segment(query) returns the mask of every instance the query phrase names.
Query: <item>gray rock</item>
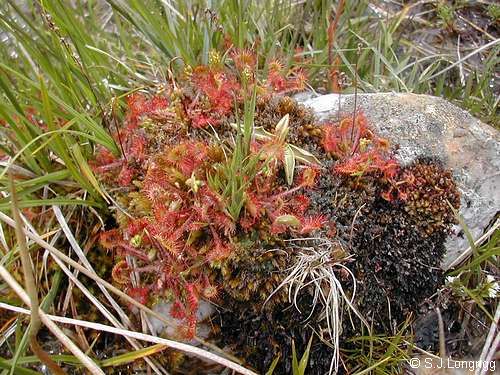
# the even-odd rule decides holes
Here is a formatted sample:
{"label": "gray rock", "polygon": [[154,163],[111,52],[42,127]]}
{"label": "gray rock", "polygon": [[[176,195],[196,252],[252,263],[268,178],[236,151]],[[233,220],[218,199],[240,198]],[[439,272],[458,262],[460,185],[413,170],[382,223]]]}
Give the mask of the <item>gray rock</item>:
{"label": "gray rock", "polygon": [[[453,172],[462,196],[462,203],[460,212],[474,239],[479,238],[494,218],[500,209],[500,135],[497,130],[483,123],[458,107],[441,98],[423,95],[400,93],[358,94],[356,107],[364,113],[373,129],[399,147],[396,156],[403,165],[420,156],[431,156],[440,158]],[[340,106],[340,117],[352,114],[354,106],[354,95],[344,95],[332,94],[320,96],[302,94],[296,99],[312,109],[321,120],[330,119],[335,120],[339,117],[338,110]],[[447,242],[447,253],[442,266],[446,269],[469,247],[465,236],[459,236],[460,229],[457,225]]]}

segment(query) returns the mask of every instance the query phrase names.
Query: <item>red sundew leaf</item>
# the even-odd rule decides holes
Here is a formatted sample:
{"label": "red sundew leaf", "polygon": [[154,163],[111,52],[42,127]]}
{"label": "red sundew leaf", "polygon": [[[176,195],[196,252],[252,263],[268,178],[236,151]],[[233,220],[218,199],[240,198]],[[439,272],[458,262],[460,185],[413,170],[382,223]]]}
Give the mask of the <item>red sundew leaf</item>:
{"label": "red sundew leaf", "polygon": [[175,257],[180,256],[184,248],[184,243],[179,236],[175,233],[171,233],[170,235],[157,235],[152,236],[161,244],[162,249]]}
{"label": "red sundew leaf", "polygon": [[236,228],[234,221],[223,212],[217,211],[215,211],[211,216],[214,218],[213,222],[219,229],[223,231],[224,234],[227,238],[235,234]]}
{"label": "red sundew leaf", "polygon": [[141,115],[143,115],[146,110],[146,100],[145,96],[139,93],[135,93],[127,96],[127,103],[129,108],[128,119],[129,123],[136,127],[138,120]]}
{"label": "red sundew leaf", "polygon": [[285,78],[278,71],[270,70],[270,71],[267,78],[267,85],[271,87],[274,91],[279,92],[285,91],[287,88],[287,82]]}
{"label": "red sundew leaf", "polygon": [[186,311],[185,307],[180,300],[175,300],[170,309],[170,314],[172,318],[181,320],[185,318],[186,316]]}
{"label": "red sundew leaf", "polygon": [[189,223],[188,230],[191,231],[198,231],[206,227],[206,224],[203,222],[196,221]]}
{"label": "red sundew leaf", "polygon": [[134,219],[130,220],[127,226],[127,232],[130,237],[132,237],[142,232],[145,227],[149,224],[149,220],[146,218],[141,218],[137,219]]}
{"label": "red sundew leaf", "polygon": [[270,229],[270,233],[274,235],[276,235],[284,233],[289,229],[289,227],[283,224],[280,224],[275,221],[273,221],[273,222]]}
{"label": "red sundew leaf", "polygon": [[205,65],[201,65],[196,67],[195,67],[191,77],[192,82],[197,86],[197,88],[205,92],[209,91],[216,87],[216,84],[214,76],[209,67]]}
{"label": "red sundew leaf", "polygon": [[127,294],[134,299],[140,303],[144,305],[147,303],[149,294],[149,288],[145,287],[133,287],[128,289]]}
{"label": "red sundew leaf", "polygon": [[294,196],[292,201],[291,204],[293,211],[293,212],[297,212],[299,215],[303,215],[307,210],[309,207],[310,203],[310,199],[306,196],[302,194],[301,194]]}
{"label": "red sundew leaf", "polygon": [[186,283],[185,288],[187,309],[192,313],[196,312],[198,308],[199,299],[195,284],[191,283]]}
{"label": "red sundew leaf", "polygon": [[122,285],[126,285],[130,283],[130,270],[126,261],[122,260],[117,263],[116,263],[111,272],[111,276],[114,282],[115,282]]}
{"label": "red sundew leaf", "polygon": [[136,160],[134,161],[140,162],[144,161],[147,157],[146,153],[146,149],[147,143],[146,138],[142,135],[133,135],[131,138],[127,148],[125,151],[127,154],[127,158],[132,158]]}
{"label": "red sundew leaf", "polygon": [[386,180],[391,181],[398,175],[400,169],[399,164],[396,160],[389,157],[383,154],[377,149],[373,149],[356,155],[342,162],[337,164],[334,168],[335,171],[342,174],[354,176],[360,176],[364,174],[375,173],[381,173]]}
{"label": "red sundew leaf", "polygon": [[293,77],[288,80],[288,91],[302,91],[306,88],[306,84],[308,79],[306,72],[302,69],[300,69],[295,72]]}
{"label": "red sundew leaf", "polygon": [[220,91],[217,100],[217,108],[220,108],[225,115],[232,110],[233,104],[237,98],[238,90],[240,89],[239,85],[235,80],[230,82],[225,82],[223,86],[223,90]]}
{"label": "red sundew leaf", "polygon": [[246,191],[246,195],[247,199],[245,201],[245,209],[250,215],[252,217],[257,219],[261,217],[263,209],[263,206],[260,198],[256,195],[250,191]]}
{"label": "red sundew leaf", "polygon": [[271,61],[270,62],[268,66],[269,71],[273,73],[278,73],[280,76],[284,68],[284,64],[278,59],[275,59]]}
{"label": "red sundew leaf", "polygon": [[[169,163],[165,163],[164,162],[165,166],[163,166],[162,160],[154,159],[147,171],[144,183],[144,186],[157,186],[162,188],[167,187],[171,182],[165,172],[165,168],[170,167]],[[146,188],[142,189],[145,190]]]}
{"label": "red sundew leaf", "polygon": [[136,92],[131,94],[127,96],[126,100],[129,108],[130,113],[134,115],[139,114],[144,110],[146,99],[144,95]]}
{"label": "red sundew leaf", "polygon": [[354,176],[369,173],[377,169],[372,162],[377,155],[372,152],[368,153],[358,154],[338,164],[334,167],[335,171],[341,174],[349,175]]}
{"label": "red sundew leaf", "polygon": [[299,177],[299,185],[303,187],[314,187],[316,183],[317,178],[319,175],[319,169],[317,168],[311,167],[307,167],[302,170],[302,172]]}
{"label": "red sundew leaf", "polygon": [[157,113],[162,111],[168,108],[169,104],[168,99],[164,97],[158,96],[154,96],[148,99],[143,94],[137,93],[133,93],[127,97],[127,103],[129,108],[128,117],[128,121],[131,128],[136,128],[141,117]]}
{"label": "red sundew leaf", "polygon": [[274,160],[278,160],[283,163],[284,158],[285,148],[283,144],[278,142],[277,140],[273,138],[268,141],[264,142],[261,146],[259,151],[260,151],[263,157],[269,159]]}
{"label": "red sundew leaf", "polygon": [[89,165],[94,173],[104,180],[108,180],[115,179],[124,164],[124,159],[118,159],[108,150],[102,147],[100,147],[97,152],[94,160],[89,161]]}
{"label": "red sundew leaf", "polygon": [[322,144],[325,151],[335,154],[336,156],[340,154],[345,154],[345,150],[340,151],[339,149],[340,137],[337,130],[335,125],[325,125],[324,127]]}
{"label": "red sundew leaf", "polygon": [[250,143],[250,151],[253,153],[258,153],[262,147],[262,142],[259,141],[255,139],[252,139]]}
{"label": "red sundew leaf", "polygon": [[217,208],[221,208],[221,200],[219,196],[207,185],[203,185],[205,186],[202,186],[200,192],[201,200],[202,204],[210,207]]}
{"label": "red sundew leaf", "polygon": [[306,217],[301,220],[301,224],[300,233],[303,234],[308,234],[322,228],[327,222],[327,220],[325,216],[321,215],[315,215],[317,216],[312,216]]}
{"label": "red sundew leaf", "polygon": [[169,236],[176,231],[176,230],[184,225],[189,216],[189,212],[186,210],[171,210],[162,203],[154,204],[153,211],[155,219],[148,224],[148,229],[151,234],[156,235],[165,235]]}
{"label": "red sundew leaf", "polygon": [[[211,110],[217,112],[218,116],[227,114],[232,110],[234,101],[239,95],[240,86],[235,78],[224,73],[211,71],[208,67],[202,66],[195,69],[192,76],[192,80],[195,85],[200,90],[208,97],[210,104]],[[197,126],[202,126],[203,123],[207,121],[206,115],[204,115],[200,118],[196,119]],[[215,120],[214,116],[211,120]]]}
{"label": "red sundew leaf", "polygon": [[167,98],[158,96],[153,96],[147,103],[147,108],[149,113],[153,113],[161,111],[168,108],[169,104],[169,102]]}
{"label": "red sundew leaf", "polygon": [[233,249],[231,245],[229,244],[223,244],[220,242],[215,242],[214,240],[214,244],[212,248],[208,253],[207,255],[207,259],[209,262],[213,262],[220,261],[225,259],[232,253]]}
{"label": "red sundew leaf", "polygon": [[145,183],[142,192],[146,197],[146,198],[154,204],[156,203],[160,204],[163,203],[165,198],[167,194],[165,190],[160,184],[156,183]]}
{"label": "red sundew leaf", "polygon": [[369,140],[373,139],[373,134],[368,128],[366,117],[360,112],[355,118],[355,122],[353,126],[353,118],[351,117],[344,118],[339,124],[329,125],[325,126],[323,134],[323,146],[325,150],[340,159],[346,158],[351,156],[359,150],[360,146],[360,140],[363,138]]}
{"label": "red sundew leaf", "polygon": [[135,174],[135,171],[130,167],[126,164],[124,164],[118,176],[118,184],[121,186],[128,186],[130,185]]}
{"label": "red sundew leaf", "polygon": [[185,327],[184,335],[187,339],[191,339],[195,337],[197,324],[196,316],[195,316],[193,312],[192,314],[188,315],[186,321],[187,319],[187,327]]}
{"label": "red sundew leaf", "polygon": [[192,122],[192,126],[195,128],[205,128],[209,126],[213,126],[215,127],[219,125],[221,121],[220,120],[215,118],[210,115],[196,111],[193,116],[193,114],[189,114]]}
{"label": "red sundew leaf", "polygon": [[123,236],[121,232],[117,229],[114,229],[106,231],[100,233],[99,241],[102,247],[106,249],[113,249],[117,247],[123,240]]}
{"label": "red sundew leaf", "polygon": [[211,262],[222,260],[226,258],[230,255],[233,249],[231,244],[228,241],[227,243],[222,240],[220,235],[217,232],[213,225],[210,225],[210,231],[212,235],[213,244],[211,249],[206,256],[208,261]]}
{"label": "red sundew leaf", "polygon": [[208,285],[203,288],[202,293],[203,297],[210,300],[214,300],[218,299],[219,295],[219,288],[216,286],[210,285]]}
{"label": "red sundew leaf", "polygon": [[255,52],[247,48],[243,49],[234,49],[231,53],[231,57],[236,67],[240,72],[246,69],[253,71],[255,67],[257,59]]}
{"label": "red sundew leaf", "polygon": [[149,182],[158,183],[162,186],[175,182],[178,176],[167,167],[174,167],[186,177],[190,177],[193,172],[202,165],[206,158],[208,150],[207,146],[201,142],[184,142],[172,148],[168,152],[158,156],[151,165],[146,178]]}
{"label": "red sundew leaf", "polygon": [[256,217],[252,217],[252,216],[245,213],[244,215],[240,216],[239,225],[246,231],[247,231],[253,227],[258,221]]}
{"label": "red sundew leaf", "polygon": [[400,166],[398,162],[394,159],[388,159],[381,165],[379,165],[379,169],[381,170],[384,175],[386,179],[391,181],[395,178],[396,178],[399,173],[400,169]]}
{"label": "red sundew leaf", "polygon": [[190,176],[196,169],[200,167],[205,160],[207,156],[208,150],[207,146],[201,142],[189,142],[182,145],[185,149],[185,153],[178,162],[177,165],[181,170],[185,176]]}
{"label": "red sundew leaf", "polygon": [[110,164],[116,161],[117,159],[109,150],[101,146],[98,150],[96,154],[95,159],[92,164],[94,164],[96,167]]}
{"label": "red sundew leaf", "polygon": [[239,90],[239,86],[236,82],[232,81],[228,81],[223,77],[223,81],[218,89],[213,91],[211,94],[207,93],[211,102],[212,108],[221,115],[228,114],[232,109],[235,98],[237,98],[237,91]]}

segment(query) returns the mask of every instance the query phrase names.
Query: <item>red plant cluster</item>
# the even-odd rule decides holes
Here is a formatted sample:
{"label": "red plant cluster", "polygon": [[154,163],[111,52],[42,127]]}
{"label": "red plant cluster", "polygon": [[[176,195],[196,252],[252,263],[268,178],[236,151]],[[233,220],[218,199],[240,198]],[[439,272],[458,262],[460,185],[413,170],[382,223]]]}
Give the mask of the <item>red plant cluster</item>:
{"label": "red plant cluster", "polygon": [[245,204],[245,208],[239,222],[242,228],[247,231],[260,226],[264,222],[271,224],[269,230],[271,234],[276,235],[288,232],[292,234],[309,234],[316,230],[321,229],[326,222],[325,218],[321,215],[309,216],[306,215],[310,205],[309,198],[304,195],[299,193],[301,190],[313,188],[318,174],[317,168],[312,167],[306,167],[298,177],[295,187],[286,190],[277,180],[277,171],[260,174],[256,176],[252,185],[246,192],[247,199]]}
{"label": "red plant cluster", "polygon": [[160,96],[155,96],[148,98],[141,94],[136,93],[129,96],[127,100],[129,111],[126,122],[126,126],[114,132],[113,136],[116,141],[123,149],[123,153],[119,158],[103,147],[99,148],[95,159],[91,164],[93,168],[94,172],[111,181],[116,180],[120,186],[129,186],[134,178],[141,172],[141,166],[147,157],[147,137],[145,131],[139,127],[140,121],[146,117],[158,116],[163,112],[168,111],[168,102],[167,98]]}
{"label": "red plant cluster", "polygon": [[128,115],[128,127],[134,129],[138,126],[141,119],[147,116],[152,117],[158,116],[162,114],[162,112],[167,111],[169,107],[169,102],[167,98],[162,96],[155,96],[148,98],[142,94],[135,93],[127,96],[127,102],[129,110]]}
{"label": "red plant cluster", "polygon": [[[269,164],[263,159],[258,162],[258,173],[246,189],[244,206],[238,220],[233,220],[227,212],[223,193],[211,190],[208,177],[215,173],[214,164],[226,162],[222,148],[204,141],[196,141],[179,136],[180,144],[153,153],[150,148],[151,136],[143,125],[146,119],[151,119],[153,124],[162,123],[162,118],[174,119],[170,123],[179,124],[179,129],[220,126],[224,118],[228,118],[244,96],[243,87],[250,91],[257,84],[261,93],[301,90],[307,78],[302,70],[288,71],[278,63],[271,64],[267,78],[263,82],[252,76],[246,77],[245,85],[240,84],[239,76],[244,77],[245,70],[253,71],[258,63],[255,54],[249,50],[235,50],[231,56],[237,73],[218,64],[194,68],[181,90],[171,92],[169,97],[132,94],[127,100],[129,110],[124,127],[113,134],[124,155],[118,157],[104,149],[100,149],[92,166],[95,171],[102,179],[135,189],[133,205],[142,209],[130,212],[136,217],[120,224],[120,228],[103,233],[100,240],[104,248],[112,250],[122,257],[129,255],[135,258],[136,266],[124,260],[118,262],[113,270],[113,278],[134,298],[143,303],[147,303],[149,295],[162,296],[172,301],[171,316],[183,322],[185,338],[195,334],[199,298],[216,298],[219,290],[213,271],[235,252],[238,236],[250,231],[264,231],[266,236],[287,235],[305,235],[323,227],[326,221],[322,216],[307,215],[311,203],[302,190],[314,188],[318,170],[312,167],[303,168],[291,189],[279,177],[283,161],[283,153],[278,149],[284,145],[271,145],[272,141],[253,143],[254,152],[277,151],[272,155],[276,162]],[[132,271],[140,276],[140,286],[131,285]]]}
{"label": "red plant cluster", "polygon": [[[206,179],[207,167],[214,162],[210,155],[213,151],[206,143],[189,141],[178,145],[158,155],[150,162],[141,191],[141,196],[145,204],[150,205],[150,214],[130,221],[123,231],[114,230],[106,232],[100,237],[103,246],[134,257],[141,263],[135,271],[144,276],[142,280],[149,280],[149,284],[140,291],[148,290],[156,295],[170,294],[173,299],[172,316],[184,320],[188,329],[185,333],[187,337],[193,337],[196,321],[195,317],[200,296],[215,296],[217,288],[210,283],[206,269],[209,264],[225,259],[232,251],[231,237],[235,230],[235,224],[224,211],[224,207],[219,197],[209,189]],[[130,289],[136,294],[137,289]]]}
{"label": "red plant cluster", "polygon": [[114,275],[116,281],[125,285],[129,294],[144,302],[148,293],[168,295],[173,299],[172,316],[183,320],[187,338],[194,336],[198,298],[214,298],[217,294],[217,287],[211,280],[211,267],[216,267],[233,253],[237,224],[244,231],[263,229],[271,235],[287,233],[298,235],[308,234],[322,227],[326,221],[322,216],[308,216],[309,199],[299,191],[314,187],[318,171],[315,167],[305,167],[297,177],[295,187],[288,189],[278,180],[277,167],[262,168],[246,190],[246,202],[239,220],[235,223],[226,212],[224,203],[219,195],[210,189],[206,175],[213,172],[212,166],[221,160],[219,146],[212,146],[202,142],[186,141],[156,156],[151,160],[140,191],[143,206],[149,206],[149,214],[129,221],[127,226],[106,232],[101,236],[101,243],[105,248],[112,249],[122,255],[130,255],[136,258],[139,267],[133,271],[140,274],[144,284],[133,289],[123,271],[130,273],[127,267],[117,269]]}
{"label": "red plant cluster", "polygon": [[[325,126],[323,137],[323,149],[339,160],[334,167],[335,172],[345,175],[352,176],[377,175],[382,178],[391,185],[395,185],[395,179],[398,175],[400,170],[399,164],[390,153],[389,142],[385,139],[377,136],[369,127],[366,117],[362,113],[358,113],[351,117],[347,117],[341,120],[339,124],[332,124]],[[383,193],[384,198],[390,200],[394,200],[393,193],[394,189],[391,186],[388,191]]]}
{"label": "red plant cluster", "polygon": [[278,59],[269,64],[269,69],[266,84],[271,91],[281,93],[289,93],[304,90],[307,80],[306,72],[302,69],[298,68],[299,69],[286,70],[283,65]]}
{"label": "red plant cluster", "polygon": [[218,126],[221,122],[223,118],[231,113],[235,102],[239,100],[240,96],[240,84],[233,75],[220,69],[207,66],[201,66],[194,69],[191,78],[192,83],[198,91],[198,95],[196,95],[194,100],[190,103],[187,109],[187,114],[195,128],[204,128],[210,126]]}
{"label": "red plant cluster", "polygon": [[253,75],[257,62],[257,58],[254,52],[249,49],[235,49],[231,54],[238,75],[216,64],[196,67],[190,75],[189,82],[193,87],[195,92],[190,101],[185,107],[186,113],[194,128],[205,128],[209,126],[219,126],[224,118],[232,113],[235,103],[239,103],[244,95],[243,88],[237,76],[245,77],[248,90],[255,85],[259,86],[259,92],[285,93],[304,90],[307,79],[307,75],[303,69],[287,69],[277,60],[272,62],[269,66],[267,77],[263,82],[257,82]]}
{"label": "red plant cluster", "polygon": [[221,241],[221,237],[228,237],[234,233],[235,225],[231,219],[224,211],[224,205],[220,199],[209,187],[206,180],[207,166],[213,161],[210,157],[210,147],[203,143],[186,142],[155,158],[147,173],[142,191],[151,204],[151,213],[154,219],[147,227],[148,231],[162,249],[176,257],[191,250],[186,244],[191,232],[202,231],[212,236],[212,242],[208,248],[206,257],[213,260],[224,257],[230,249],[229,245]]}

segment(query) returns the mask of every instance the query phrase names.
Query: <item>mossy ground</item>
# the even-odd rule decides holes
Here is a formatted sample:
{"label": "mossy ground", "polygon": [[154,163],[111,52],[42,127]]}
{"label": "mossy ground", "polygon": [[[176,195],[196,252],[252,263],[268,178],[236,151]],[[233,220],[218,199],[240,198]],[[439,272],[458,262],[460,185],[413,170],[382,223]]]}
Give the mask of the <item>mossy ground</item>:
{"label": "mossy ground", "polygon": [[[101,188],[117,199],[112,209],[128,208],[141,219],[151,214],[152,205],[141,194],[148,164],[143,152],[161,154],[165,145],[185,140],[207,142],[215,132],[189,127],[192,119],[199,125],[222,118],[214,128],[223,140],[232,139],[234,114],[225,112],[235,100],[212,90],[214,101],[221,105],[211,117],[210,100],[197,101],[199,94],[192,90],[179,95],[169,89],[189,78],[186,73],[204,72],[189,67],[202,63],[227,63],[213,53],[218,50],[242,72],[247,65],[274,71],[269,83],[273,95],[257,98],[257,120],[270,132],[285,110],[291,118],[288,142],[323,156],[321,128],[291,100],[275,95],[280,89],[289,93],[299,86],[306,69],[314,89],[321,93],[340,88],[346,92],[405,91],[443,96],[458,103],[490,124],[498,124],[495,68],[498,55],[498,8],[487,2],[440,1],[436,2],[403,2],[371,1],[345,2],[342,10],[339,1],[259,2],[213,1],[175,2],[114,0],[64,4],[57,0],[38,2],[6,1],[0,5],[1,62],[2,154],[3,165],[2,212],[10,216],[8,169],[13,168],[24,215],[45,240],[61,233],[50,207],[58,204],[83,248],[89,239],[79,229],[105,218],[104,229],[127,226],[127,214],[116,215],[117,222],[106,222],[106,200]],[[143,268],[141,289],[129,288],[123,248],[145,263],[162,260],[138,232],[144,223],[138,222],[126,234],[116,251],[89,248],[87,255],[108,281],[113,269],[116,285],[151,306],[160,298],[180,298],[179,307],[210,295],[212,303],[234,305],[233,311],[222,310],[230,323],[248,305],[257,315],[262,298],[259,287],[270,290],[285,276],[272,268],[285,268],[290,257],[263,252],[284,246],[284,239],[303,236],[306,228],[317,228],[313,235],[333,238],[351,253],[361,242],[369,244],[345,265],[358,274],[356,259],[363,259],[371,268],[372,279],[385,287],[369,297],[378,304],[386,293],[393,295],[400,282],[378,268],[379,263],[392,267],[398,258],[387,259],[379,255],[380,249],[400,249],[377,239],[375,248],[362,232],[370,215],[380,226],[369,234],[398,237],[384,226],[393,220],[413,226],[411,212],[425,213],[425,204],[402,204],[397,200],[410,192],[395,184],[391,161],[378,151],[349,162],[330,159],[322,162],[331,173],[345,174],[334,179],[335,194],[321,172],[312,189],[303,189],[302,195],[309,199],[320,184],[329,185],[306,206],[304,198],[288,200],[293,194],[275,199],[284,210],[275,213],[267,198],[267,208],[256,204],[272,192],[282,193],[291,189],[281,163],[272,181],[260,178],[271,186],[243,208],[245,231],[236,224],[237,239],[231,243],[226,235],[213,256],[234,255],[224,261],[226,275],[237,289],[226,292],[221,269],[177,262],[175,271],[184,272],[185,279],[155,290],[148,285],[163,273]],[[486,298],[485,278],[498,273],[495,236],[488,245],[478,249],[467,264],[452,274],[458,278],[450,288],[464,301],[453,313],[467,327],[466,315],[488,326],[495,300]],[[2,318],[2,334],[10,338],[2,344],[0,366],[10,368],[9,358],[19,356],[19,368],[31,366],[24,361],[33,361],[20,339],[28,320],[3,311]],[[289,369],[290,337],[295,337],[300,354],[310,328],[303,329],[288,303],[280,316],[293,315],[277,346],[267,332],[258,337],[267,354],[280,352],[284,355],[279,365],[282,372]],[[121,140],[116,139],[127,97],[137,90],[161,96],[152,102],[142,102],[149,106],[136,134],[124,132]],[[402,373],[402,368],[378,355],[370,344],[364,363],[356,353],[344,351],[341,358],[358,372],[371,368],[380,373]],[[109,321],[91,314],[90,303],[73,287],[76,311],[61,310],[66,285],[64,281],[47,310],[55,314]],[[16,280],[22,281],[17,243],[10,228],[2,226],[2,264]],[[425,220],[412,232],[406,228],[400,232],[424,237],[427,245],[435,237],[435,252],[449,212],[442,212],[442,201],[436,204],[439,221]],[[177,373],[210,372],[190,358],[182,363],[182,355],[163,352],[150,357],[177,368]],[[36,274],[40,300],[46,297],[54,284],[41,261],[45,249],[30,248],[35,265],[43,268]],[[101,333],[94,347],[109,351],[88,352],[91,359],[123,353],[113,345],[123,341]],[[200,228],[189,261],[210,248],[211,229]],[[100,184],[96,183],[87,163],[94,159],[97,144],[110,152],[101,154]],[[310,368],[330,357],[315,338]],[[2,302],[23,305],[5,282],[0,285]],[[199,171],[192,176],[182,176],[179,186],[195,189],[204,177]],[[304,216],[299,224],[289,215],[299,208],[299,216],[320,211],[338,223],[324,223],[325,218]],[[379,336],[381,353],[398,343],[393,333]],[[78,344],[91,333],[64,326],[71,340]],[[248,238],[248,231],[260,250],[250,254],[247,247],[229,246]],[[129,365],[122,372],[152,370],[140,359]],[[243,356],[249,351],[247,343],[233,339],[232,347]],[[76,357],[66,356],[62,361],[74,373]],[[236,47],[256,48],[258,59],[246,50],[233,56]],[[252,277],[253,291],[241,287],[240,279]],[[395,309],[407,315],[406,300],[398,299]],[[133,330],[141,330],[138,315],[132,308]],[[71,256],[70,246],[63,241],[56,246]],[[441,308],[457,302],[437,300]],[[210,269],[212,278],[203,278],[203,269]],[[265,370],[255,355],[249,360]],[[378,263],[370,264],[369,254],[375,254]],[[250,275],[245,269],[256,269],[260,275]],[[256,221],[260,230],[247,230]],[[283,222],[294,225],[283,232]],[[97,299],[106,300],[95,288]],[[266,304],[268,310],[282,305]],[[113,182],[106,186],[106,173]],[[349,277],[342,282],[349,288]],[[214,335],[221,331],[214,324]],[[345,215],[335,210],[345,208]],[[314,211],[320,201],[322,209]]]}
{"label": "mossy ground", "polygon": [[[253,368],[263,373],[277,356],[282,357],[274,373],[290,373],[292,339],[299,352],[303,351],[311,335],[315,336],[310,359],[310,372],[320,374],[330,370],[332,355],[329,332],[325,328],[324,312],[314,299],[314,286],[306,287],[296,298],[296,306],[290,303],[286,287],[273,294],[287,277],[300,249],[289,245],[289,240],[303,240],[302,246],[315,248],[317,239],[333,240],[346,256],[345,269],[334,270],[349,296],[357,289],[353,302],[375,333],[389,332],[417,313],[419,304],[435,293],[444,280],[439,265],[445,251],[444,242],[454,218],[450,205],[458,209],[459,196],[450,173],[435,159],[417,159],[409,166],[399,166],[389,143],[375,134],[361,112],[340,122],[319,123],[312,112],[285,94],[276,93],[271,79],[251,81],[257,93],[252,125],[266,136],[250,140],[247,159],[256,165],[243,186],[241,211],[236,218],[229,215],[228,197],[224,198],[224,189],[218,191],[214,181],[223,182],[231,171],[223,166],[238,150],[238,130],[232,125],[247,109],[239,99],[247,89],[229,70],[210,66],[196,68],[185,79],[186,89],[177,88],[164,97],[133,96],[129,101],[130,114],[121,133],[130,160],[115,161],[98,154],[94,168],[112,188],[115,175],[123,186],[116,198],[135,220],[118,213],[119,228],[103,234],[101,243],[119,256],[130,254],[138,259],[142,282],[141,287],[132,287],[122,273],[114,273],[114,279],[128,292],[147,303],[164,300],[173,302],[171,315],[185,323],[179,335],[193,336],[196,331],[195,313],[201,299],[211,301],[218,311],[209,319],[214,330],[210,339],[227,348]],[[291,144],[315,162],[297,166],[297,174],[288,186],[287,163],[284,151]],[[342,324],[341,343],[360,333],[362,324],[358,319],[345,317]],[[352,272],[354,280],[345,275],[346,270]],[[340,260],[331,252],[331,262]],[[286,118],[286,129],[281,125]]]}

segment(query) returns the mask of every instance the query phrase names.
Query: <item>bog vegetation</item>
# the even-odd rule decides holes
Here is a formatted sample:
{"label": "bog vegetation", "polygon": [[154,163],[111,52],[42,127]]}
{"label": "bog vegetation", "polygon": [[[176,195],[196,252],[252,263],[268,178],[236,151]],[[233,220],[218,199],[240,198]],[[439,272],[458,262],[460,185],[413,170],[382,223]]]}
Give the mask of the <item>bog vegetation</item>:
{"label": "bog vegetation", "polygon": [[[400,373],[414,350],[431,350],[440,355],[436,339],[424,335],[417,349],[411,327],[422,306],[446,306],[450,321],[462,315],[463,308],[487,327],[496,320],[498,232],[482,247],[471,239],[473,257],[446,278],[439,266],[450,227],[457,222],[460,197],[450,172],[437,159],[421,158],[401,166],[394,156],[394,146],[373,131],[360,108],[348,116],[320,122],[292,97],[302,91],[349,93],[391,90],[444,95],[494,125],[498,119],[494,70],[499,49],[494,5],[411,4],[395,8],[384,2],[249,2],[234,0],[203,2],[80,1],[70,4],[55,0],[26,3],[11,1],[1,5],[0,109],[2,138],[1,263],[0,367],[7,373],[35,373],[43,363],[53,371],[104,373],[151,370],[156,373],[221,372],[225,366],[243,373],[343,373]],[[463,47],[437,54],[433,45],[412,42],[418,26],[439,25],[444,47],[454,35],[462,35]],[[485,337],[485,329],[469,333],[468,321],[462,321],[464,344],[453,347],[457,354],[471,354],[465,342]],[[481,13],[481,25],[466,33],[460,28],[469,11]],[[28,321],[19,307],[39,304],[42,312]],[[485,344],[480,356],[490,359],[494,349]],[[59,320],[69,329],[61,331],[50,322]],[[125,351],[120,335],[128,339]]]}

